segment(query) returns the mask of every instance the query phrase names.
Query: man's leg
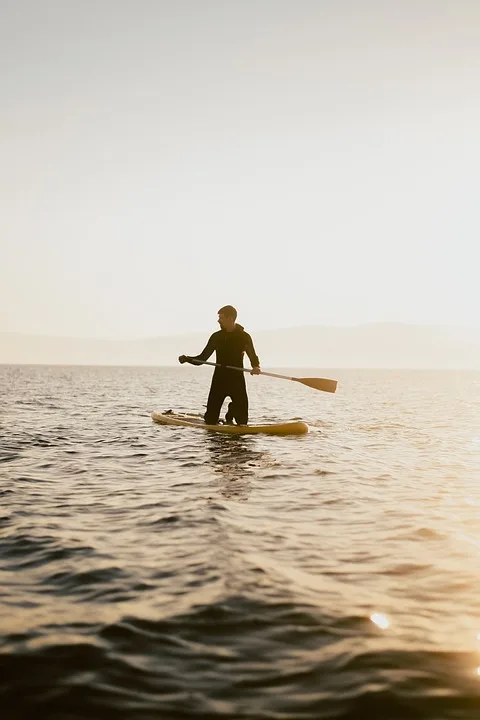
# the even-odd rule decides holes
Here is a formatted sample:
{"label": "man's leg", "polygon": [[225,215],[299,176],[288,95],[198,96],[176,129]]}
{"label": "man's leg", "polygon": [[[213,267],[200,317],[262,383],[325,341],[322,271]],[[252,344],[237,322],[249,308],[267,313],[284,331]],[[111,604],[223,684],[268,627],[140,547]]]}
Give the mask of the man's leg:
{"label": "man's leg", "polygon": [[232,400],[230,404],[226,418],[226,420],[231,413],[238,425],[248,425],[248,399],[245,380],[243,376],[241,376],[231,389],[230,396]]}
{"label": "man's leg", "polygon": [[214,425],[218,424],[221,407],[227,395],[224,384],[219,378],[214,376],[213,376],[207,403],[207,408],[204,416],[205,424]]}

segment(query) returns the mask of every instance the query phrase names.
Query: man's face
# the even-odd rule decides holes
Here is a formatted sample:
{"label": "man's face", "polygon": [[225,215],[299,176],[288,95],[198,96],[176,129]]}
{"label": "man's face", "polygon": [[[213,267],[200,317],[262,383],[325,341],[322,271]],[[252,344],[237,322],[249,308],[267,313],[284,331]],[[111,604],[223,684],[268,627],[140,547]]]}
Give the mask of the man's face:
{"label": "man's face", "polygon": [[231,329],[234,323],[233,318],[227,316],[223,313],[219,313],[218,316],[218,322],[220,326],[221,329],[224,330]]}

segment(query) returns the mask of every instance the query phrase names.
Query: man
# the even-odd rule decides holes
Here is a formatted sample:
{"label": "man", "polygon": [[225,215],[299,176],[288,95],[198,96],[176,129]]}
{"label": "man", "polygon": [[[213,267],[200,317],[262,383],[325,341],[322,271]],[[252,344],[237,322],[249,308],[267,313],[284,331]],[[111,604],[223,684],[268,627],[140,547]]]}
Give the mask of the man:
{"label": "man", "polygon": [[[206,361],[216,350],[216,362],[222,365],[229,365],[234,367],[243,368],[243,357],[245,352],[248,356],[252,367],[251,374],[260,374],[260,362],[254,348],[251,336],[244,330],[243,326],[236,324],[237,310],[228,304],[218,311],[218,322],[221,329],[211,335],[205,348],[199,355],[192,357],[181,355],[178,359],[181,364],[188,362],[195,365],[202,364],[195,361]],[[231,398],[225,420],[228,424],[232,424],[234,419],[238,425],[246,425],[248,421],[248,399],[244,374],[245,373],[224,367],[217,367],[214,372],[207,403],[207,408],[204,418],[206,424],[214,425],[218,424],[221,407],[227,396]]]}

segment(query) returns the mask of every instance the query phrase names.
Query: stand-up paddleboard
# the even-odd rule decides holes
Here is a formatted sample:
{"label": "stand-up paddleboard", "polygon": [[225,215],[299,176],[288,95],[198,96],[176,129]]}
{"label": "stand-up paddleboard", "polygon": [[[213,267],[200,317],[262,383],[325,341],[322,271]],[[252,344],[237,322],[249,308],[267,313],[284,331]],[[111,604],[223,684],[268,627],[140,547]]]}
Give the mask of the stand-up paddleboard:
{"label": "stand-up paddleboard", "polygon": [[232,425],[224,424],[210,425],[206,424],[202,418],[194,415],[175,413],[170,411],[162,413],[152,413],[152,419],[159,424],[170,425],[195,428],[228,434],[257,434],[288,435],[300,435],[308,432],[308,427],[306,423],[300,421],[296,421],[274,424],[252,425]]}

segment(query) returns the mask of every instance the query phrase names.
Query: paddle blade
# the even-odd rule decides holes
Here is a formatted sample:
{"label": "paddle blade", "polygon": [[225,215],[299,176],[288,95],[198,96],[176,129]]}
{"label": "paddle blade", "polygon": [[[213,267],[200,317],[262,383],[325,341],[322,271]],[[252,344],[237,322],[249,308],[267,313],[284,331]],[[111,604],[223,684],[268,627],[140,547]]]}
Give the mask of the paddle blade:
{"label": "paddle blade", "polygon": [[292,378],[297,381],[307,386],[320,391],[335,393],[337,386],[337,381],[329,379],[319,378]]}

